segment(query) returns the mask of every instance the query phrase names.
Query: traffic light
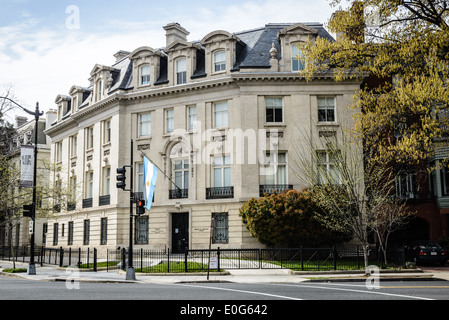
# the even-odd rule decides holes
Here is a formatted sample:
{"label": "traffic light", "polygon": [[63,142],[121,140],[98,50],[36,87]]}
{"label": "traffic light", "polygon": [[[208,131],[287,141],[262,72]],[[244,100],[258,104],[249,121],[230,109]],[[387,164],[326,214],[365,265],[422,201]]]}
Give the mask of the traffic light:
{"label": "traffic light", "polygon": [[32,218],[33,214],[33,210],[34,208],[33,204],[28,204],[30,205],[23,205],[23,217],[28,217]]}
{"label": "traffic light", "polygon": [[138,200],[137,203],[136,214],[139,215],[145,214],[145,200]]}
{"label": "traffic light", "polygon": [[125,175],[126,171],[125,167],[121,167],[123,168],[117,168],[117,180],[116,187],[121,189],[125,190],[126,186],[125,179],[126,181],[126,177]]}

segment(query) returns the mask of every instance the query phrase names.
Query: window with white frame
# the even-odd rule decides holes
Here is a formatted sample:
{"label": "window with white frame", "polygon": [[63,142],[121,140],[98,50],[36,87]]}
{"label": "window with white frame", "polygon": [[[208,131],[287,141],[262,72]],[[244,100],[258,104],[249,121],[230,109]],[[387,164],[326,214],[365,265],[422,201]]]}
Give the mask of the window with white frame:
{"label": "window with white frame", "polygon": [[212,239],[213,243],[228,243],[229,241],[229,224],[228,213],[226,212],[221,212],[219,213],[212,213],[212,217],[214,222],[213,234],[213,238]]}
{"label": "window with white frame", "polygon": [[102,80],[98,80],[96,84],[96,94],[95,98],[96,96],[95,102],[97,102],[101,100],[102,96]]}
{"label": "window with white frame", "polygon": [[187,159],[175,159],[172,164],[174,176],[174,181],[177,187],[181,189],[188,189],[189,187],[189,160]]}
{"label": "window with white frame", "polygon": [[86,174],[85,197],[83,198],[88,199],[93,197],[93,171],[88,171]]}
{"label": "window with white frame", "polygon": [[327,151],[317,151],[317,174],[318,184],[340,184],[340,173],[338,169],[337,163],[338,159],[338,151],[331,151],[325,150]]}
{"label": "window with white frame", "polygon": [[197,114],[196,106],[194,105],[192,106],[188,106],[187,109],[188,127],[189,132],[190,131],[194,131],[196,130]]}
{"label": "window with white frame", "polygon": [[277,122],[282,123],[283,121],[283,99],[281,98],[271,97],[267,97],[266,99],[265,97],[266,107],[266,122],[269,123]]}
{"label": "window with white frame", "polygon": [[143,114],[139,114],[139,136],[141,137],[150,136],[151,134],[151,113],[141,113]]}
{"label": "window with white frame", "polygon": [[63,145],[62,141],[58,142],[55,145],[56,158],[56,162],[60,162],[62,161],[62,157]]}
{"label": "window with white frame", "polygon": [[75,135],[70,137],[70,153],[71,157],[73,157],[77,156],[77,135]]}
{"label": "window with white frame", "polygon": [[149,85],[150,83],[150,65],[145,65],[140,67],[140,85]]}
{"label": "window with white frame", "polygon": [[215,128],[223,128],[228,127],[228,103],[226,102],[221,102],[217,103],[214,103],[214,122]]}
{"label": "window with white frame", "polygon": [[143,167],[144,167],[143,163],[139,163],[137,164],[136,181],[137,185],[135,187],[136,192],[138,192],[139,193],[144,191],[143,188],[144,179],[143,176]]}
{"label": "window with white frame", "polygon": [[176,60],[176,84],[183,84],[187,82],[186,80],[187,78],[187,65],[186,58],[180,58]]}
{"label": "window with white frame", "polygon": [[110,167],[107,167],[103,168],[103,195],[109,195],[110,193],[110,189],[111,169]]}
{"label": "window with white frame", "polygon": [[303,61],[301,61],[302,56],[303,54],[298,47],[298,44],[293,44],[292,47],[292,70],[293,72],[297,72],[303,70],[305,66]]}
{"label": "window with white frame", "polygon": [[284,152],[267,152],[263,167],[262,173],[265,186],[266,185],[287,185],[287,154]]}
{"label": "window with white frame", "polygon": [[94,130],[93,126],[86,129],[86,142],[87,148],[88,150],[93,148],[94,142]]}
{"label": "window with white frame", "polygon": [[213,159],[213,183],[214,187],[226,187],[231,186],[231,159],[229,155],[225,155],[223,156],[215,156]]}
{"label": "window with white frame", "polygon": [[109,119],[107,120],[105,120],[103,124],[104,134],[104,139],[103,143],[106,144],[111,142],[111,120]]}
{"label": "window with white frame", "polygon": [[335,122],[336,120],[335,99],[335,97],[318,97],[317,101],[318,107],[318,122]]}
{"label": "window with white frame", "polygon": [[165,133],[172,133],[174,130],[174,109],[166,109],[165,112]]}
{"label": "window with white frame", "polygon": [[216,72],[225,71],[226,69],[226,58],[225,51],[223,50],[221,50],[214,53],[214,71]]}

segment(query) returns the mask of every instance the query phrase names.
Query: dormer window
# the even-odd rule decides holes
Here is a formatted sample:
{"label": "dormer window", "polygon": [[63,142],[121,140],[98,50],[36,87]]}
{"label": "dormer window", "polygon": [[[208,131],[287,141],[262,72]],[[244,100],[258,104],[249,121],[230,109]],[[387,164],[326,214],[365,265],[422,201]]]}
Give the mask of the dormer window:
{"label": "dormer window", "polygon": [[149,85],[150,83],[150,65],[145,65],[141,67],[140,68],[140,85]]}
{"label": "dormer window", "polygon": [[300,50],[299,51],[298,44],[293,44],[292,47],[292,70],[293,72],[297,71],[296,72],[303,70],[305,66],[303,62],[303,61],[300,60],[302,53]]}
{"label": "dormer window", "polygon": [[221,50],[214,53],[214,62],[215,72],[219,72],[227,70],[226,69],[226,60],[225,51],[223,50]]}
{"label": "dormer window", "polygon": [[186,80],[187,76],[187,69],[186,58],[180,58],[176,60],[176,84],[183,84],[187,82]]}
{"label": "dormer window", "polygon": [[97,102],[101,100],[102,96],[102,80],[98,80],[96,84],[96,98],[95,96],[96,100],[95,101]]}

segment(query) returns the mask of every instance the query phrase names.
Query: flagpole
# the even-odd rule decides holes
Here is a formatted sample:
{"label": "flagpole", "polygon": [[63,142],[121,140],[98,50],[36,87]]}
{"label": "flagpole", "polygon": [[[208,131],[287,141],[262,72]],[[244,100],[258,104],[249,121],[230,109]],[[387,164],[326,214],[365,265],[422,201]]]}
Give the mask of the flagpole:
{"label": "flagpole", "polygon": [[178,186],[177,186],[175,182],[173,182],[171,178],[157,165],[153,162],[149,156],[145,154],[142,150],[140,150],[141,154],[141,156],[145,156],[158,170],[162,172],[165,177],[179,190],[181,190],[182,189]]}

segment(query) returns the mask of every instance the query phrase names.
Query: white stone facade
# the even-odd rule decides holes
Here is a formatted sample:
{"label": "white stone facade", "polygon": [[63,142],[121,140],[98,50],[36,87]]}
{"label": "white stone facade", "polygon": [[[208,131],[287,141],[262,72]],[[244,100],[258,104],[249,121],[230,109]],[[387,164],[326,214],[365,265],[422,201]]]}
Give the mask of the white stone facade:
{"label": "white stone facade", "polygon": [[[89,88],[72,87],[68,96],[60,96],[56,99],[58,118],[46,132],[52,139],[52,159],[60,168],[54,179],[77,185],[78,191],[69,207],[62,204],[62,211],[48,221],[47,246],[89,246],[101,249],[127,247],[129,243],[129,192],[116,188],[116,169],[131,164],[131,140],[134,146],[134,191],[141,191],[143,151],[160,169],[152,208],[134,222],[135,247],[181,251],[184,246],[194,250],[209,246],[211,218],[215,217],[218,225],[213,236],[213,247],[230,248],[261,247],[259,243],[249,235],[239,215],[240,206],[252,197],[259,197],[261,186],[267,186],[264,191],[286,188],[300,189],[304,186],[293,167],[296,148],[308,148],[303,133],[314,137],[339,131],[341,127],[351,122],[354,111],[348,108],[355,90],[360,86],[359,82],[337,82],[325,75],[307,83],[296,70],[301,64],[293,57],[295,44],[310,37],[329,36],[320,24],[299,24],[269,24],[262,28],[233,34],[225,31],[213,31],[197,42],[187,42],[188,31],[178,24],[166,25],[167,47],[159,49],[143,46],[131,52],[120,51],[116,54],[117,60],[113,66],[96,65],[91,71]],[[267,155],[271,155],[271,165],[264,165]],[[265,166],[277,171],[262,173]],[[129,188],[129,167],[126,181]]]}

